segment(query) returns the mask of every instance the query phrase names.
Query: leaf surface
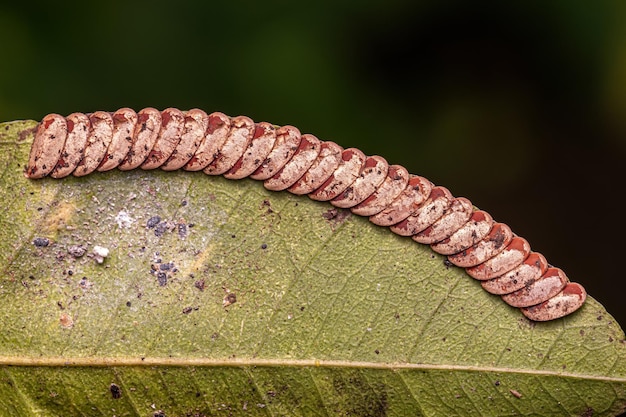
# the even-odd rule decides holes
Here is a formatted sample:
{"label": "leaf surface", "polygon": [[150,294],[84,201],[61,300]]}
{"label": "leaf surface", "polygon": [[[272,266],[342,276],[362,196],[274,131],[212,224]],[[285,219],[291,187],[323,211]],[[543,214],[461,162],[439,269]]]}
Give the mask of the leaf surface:
{"label": "leaf surface", "polygon": [[[191,172],[132,171],[99,173],[80,178],[29,180],[23,176],[35,121],[0,124],[0,387],[0,416],[202,416],[207,415],[294,416],[365,416],[618,415],[626,405],[626,354],[623,330],[598,302],[590,298],[578,313],[550,323],[532,323],[497,297],[488,294],[460,268],[446,267],[442,255],[342,210],[284,192],[269,192],[253,180],[232,181]],[[95,246],[109,249],[103,263],[96,262]]]}

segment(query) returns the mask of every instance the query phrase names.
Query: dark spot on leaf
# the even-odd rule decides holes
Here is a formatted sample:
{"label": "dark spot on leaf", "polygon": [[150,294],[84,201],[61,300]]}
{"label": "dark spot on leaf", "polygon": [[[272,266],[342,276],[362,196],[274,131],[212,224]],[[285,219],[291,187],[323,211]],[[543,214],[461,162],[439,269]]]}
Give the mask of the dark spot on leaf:
{"label": "dark spot on leaf", "polygon": [[498,380],[497,379],[494,383],[495,386],[500,386],[500,381]]}
{"label": "dark spot on leaf", "polygon": [[156,411],[153,415],[153,417],[166,417],[165,413],[162,411]]}
{"label": "dark spot on leaf", "polygon": [[[22,141],[26,140],[27,137],[34,133],[37,129],[36,127],[32,127],[34,128],[25,129],[19,132],[18,135],[18,142],[22,142]],[[8,130],[8,126],[4,129],[7,130]]]}
{"label": "dark spot on leaf", "polygon": [[160,216],[154,216],[147,220],[146,227],[151,228],[153,228],[158,225],[161,221],[161,220]]}
{"label": "dark spot on leaf", "polygon": [[230,293],[226,295],[223,300],[223,307],[227,307],[237,302],[236,294],[232,293]]}
{"label": "dark spot on leaf", "polygon": [[264,243],[261,245],[261,249],[267,249],[268,245],[267,247],[267,244]]}
{"label": "dark spot on leaf", "polygon": [[184,238],[186,238],[188,234],[187,225],[184,223],[179,223],[177,226],[178,234],[181,239]]}
{"label": "dark spot on leaf", "polygon": [[339,209],[335,208],[332,208],[322,213],[322,217],[327,220],[332,220],[332,225],[334,226],[342,223],[351,216],[351,212],[348,210]]}
{"label": "dark spot on leaf", "polygon": [[90,288],[91,288],[92,284],[87,278],[88,277],[82,277],[80,281],[79,280],[79,285],[82,289],[86,290]]}
{"label": "dark spot on leaf", "polygon": [[131,305],[132,305],[130,301],[127,301],[126,304],[127,307],[131,307]]}
{"label": "dark spot on leaf", "polygon": [[159,272],[157,275],[159,286],[163,286],[167,285],[167,277],[166,273],[162,272]]}
{"label": "dark spot on leaf", "polygon": [[334,208],[331,208],[322,214],[322,217],[327,220],[329,220],[333,219],[337,216],[338,212],[338,209]]}
{"label": "dark spot on leaf", "polygon": [[193,310],[193,308],[191,307],[185,307],[182,311],[183,314],[188,314],[192,312]]}
{"label": "dark spot on leaf", "polygon": [[443,262],[446,268],[449,268],[453,266],[453,263],[446,258],[445,258]]}
{"label": "dark spot on leaf", "polygon": [[195,281],[194,286],[201,291],[203,291],[205,287],[205,283],[204,279],[200,279],[202,280]]}
{"label": "dark spot on leaf", "polygon": [[37,247],[46,247],[48,246],[50,242],[48,238],[40,237],[38,237],[33,240],[33,244]]}
{"label": "dark spot on leaf", "polygon": [[336,403],[342,409],[346,411],[341,415],[350,416],[375,417],[382,417],[387,415],[388,407],[388,400],[387,387],[382,384],[374,384],[361,373],[357,371],[352,370],[337,373],[333,376],[332,385],[336,395]]}
{"label": "dark spot on leaf", "polygon": [[122,393],[120,387],[117,385],[113,383],[112,383],[109,388],[110,391],[113,399],[118,399],[122,397]]}
{"label": "dark spot on leaf", "polygon": [[594,409],[590,407],[589,407],[581,414],[579,415],[582,417],[593,417],[594,413]]}
{"label": "dark spot on leaf", "polygon": [[159,237],[163,236],[163,235],[167,230],[168,229],[167,222],[164,221],[159,223],[153,228],[155,229],[154,232],[155,236]]}

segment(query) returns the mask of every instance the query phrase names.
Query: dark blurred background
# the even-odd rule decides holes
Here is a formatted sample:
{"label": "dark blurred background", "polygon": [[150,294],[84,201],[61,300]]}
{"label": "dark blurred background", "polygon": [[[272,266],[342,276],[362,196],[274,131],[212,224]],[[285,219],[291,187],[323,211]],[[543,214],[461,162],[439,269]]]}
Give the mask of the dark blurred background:
{"label": "dark blurred background", "polygon": [[563,267],[573,281],[581,282],[625,326],[626,314],[624,261],[626,257],[624,199],[626,140],[626,2],[614,1],[403,1],[399,0],[290,2],[223,1],[133,2],[111,0],[104,2],[4,2],[0,9],[0,120],[37,119],[50,112],[65,114],[76,111],[114,110],[122,106],[216,110],[280,124],[292,124],[323,139],[361,148],[366,154],[379,154],[449,188],[456,196],[466,196],[527,239],[555,265]]}

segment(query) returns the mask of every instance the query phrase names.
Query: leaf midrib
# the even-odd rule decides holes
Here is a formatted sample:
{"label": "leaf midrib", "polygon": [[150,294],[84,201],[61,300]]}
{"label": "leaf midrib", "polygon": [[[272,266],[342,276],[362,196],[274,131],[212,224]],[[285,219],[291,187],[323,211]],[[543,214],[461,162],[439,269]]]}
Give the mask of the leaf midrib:
{"label": "leaf midrib", "polygon": [[467,372],[503,373],[542,376],[553,376],[622,383],[626,383],[626,378],[601,376],[585,374],[552,371],[548,370],[521,369],[502,367],[495,367],[460,365],[377,362],[333,360],[297,359],[273,359],[243,358],[218,359],[204,358],[137,357],[77,357],[73,358],[61,357],[26,357],[0,356],[0,366],[80,367],[85,366],[93,367],[122,366],[173,366],[177,367],[192,366],[215,367],[292,367],[296,368],[309,367],[332,368],[373,369],[396,371],[403,370],[462,371]]}

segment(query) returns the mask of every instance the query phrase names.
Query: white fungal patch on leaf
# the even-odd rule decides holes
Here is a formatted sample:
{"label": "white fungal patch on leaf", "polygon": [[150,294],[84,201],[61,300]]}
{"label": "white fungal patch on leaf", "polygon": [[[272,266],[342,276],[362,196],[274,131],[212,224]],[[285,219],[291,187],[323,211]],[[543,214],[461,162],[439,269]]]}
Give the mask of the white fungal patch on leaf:
{"label": "white fungal patch on leaf", "polygon": [[123,210],[116,215],[115,220],[118,225],[118,227],[122,229],[126,229],[130,228],[135,221],[130,215],[127,211]]}
{"label": "white fungal patch on leaf", "polygon": [[105,258],[108,257],[109,253],[109,249],[101,246],[96,245],[93,249],[93,256],[97,263],[101,264],[103,263]]}

